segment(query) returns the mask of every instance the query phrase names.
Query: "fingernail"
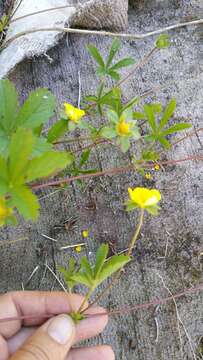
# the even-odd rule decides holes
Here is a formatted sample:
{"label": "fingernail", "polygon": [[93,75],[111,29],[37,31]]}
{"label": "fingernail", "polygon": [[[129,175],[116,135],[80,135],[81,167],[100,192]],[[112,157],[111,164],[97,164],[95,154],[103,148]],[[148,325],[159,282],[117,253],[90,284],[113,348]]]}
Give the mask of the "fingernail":
{"label": "fingernail", "polygon": [[50,323],[47,330],[49,335],[52,339],[58,343],[63,345],[67,343],[73,336],[75,330],[73,321],[72,320],[69,316],[65,315],[61,315],[56,317],[50,322]]}

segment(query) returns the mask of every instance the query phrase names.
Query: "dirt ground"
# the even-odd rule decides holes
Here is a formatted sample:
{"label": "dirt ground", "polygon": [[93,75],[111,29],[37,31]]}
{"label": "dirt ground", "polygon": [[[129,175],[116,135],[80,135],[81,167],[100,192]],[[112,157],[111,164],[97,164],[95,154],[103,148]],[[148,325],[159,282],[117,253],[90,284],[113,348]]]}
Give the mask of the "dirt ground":
{"label": "dirt ground", "polygon": [[[127,187],[132,186],[152,186],[160,189],[163,199],[161,205],[162,209],[158,217],[147,217],[131,263],[117,285],[101,302],[107,308],[114,308],[148,302],[156,298],[168,297],[168,293],[163,283],[174,293],[202,283],[202,260],[199,255],[203,250],[203,230],[202,163],[193,161],[170,167],[156,173],[151,183],[134,173],[99,178],[86,182],[85,191],[81,192],[76,183],[71,184],[69,188],[51,195],[54,189],[37,193],[41,199],[41,216],[37,224],[21,224],[15,229],[3,229],[0,233],[1,258],[0,267],[0,286],[1,292],[21,289],[23,282],[25,289],[55,290],[61,288],[52,275],[45,267],[45,262],[57,273],[56,264],[66,264],[71,253],[77,257],[74,251],[68,250],[61,251],[60,246],[81,242],[81,230],[88,228],[91,236],[87,239],[86,252],[93,260],[96,248],[103,242],[109,242],[118,251],[126,248],[137,220],[137,213],[127,214],[124,210],[123,203],[127,196]],[[108,326],[104,333],[88,343],[107,343],[112,345],[116,354],[116,359],[133,360],[186,360],[203,358],[198,352],[199,345],[203,332],[203,293],[200,292],[177,300],[178,311],[184,327],[177,320],[177,314],[173,302],[153,308],[111,318]],[[158,100],[166,103],[173,95],[177,100],[177,116],[190,120],[196,129],[202,126],[203,99],[203,26],[182,29],[171,32],[172,46],[155,55],[145,67],[137,72],[123,87],[124,98],[128,99],[158,85],[165,85],[165,87],[148,100]],[[45,56],[21,63],[9,77],[16,85],[21,95],[21,100],[25,99],[30,90],[43,86],[52,90],[56,96],[59,104],[66,100],[77,104],[80,72],[82,96],[93,92],[96,87],[95,65],[87,53],[85,47],[87,43],[94,43],[104,55],[111,43],[110,38],[87,37],[72,35],[62,41]],[[178,22],[201,17],[203,13],[203,2],[196,0],[176,0],[171,1],[134,1],[134,7],[129,9],[129,32],[144,32]],[[124,164],[128,157],[121,155],[111,148],[97,147],[92,154],[91,161],[93,167],[104,169]],[[203,146],[201,132],[175,147],[167,156],[168,159],[178,159],[193,155],[202,155]],[[149,38],[144,41],[123,40],[120,55],[132,56],[139,61],[153,45],[155,38]],[[28,239],[8,247],[3,241],[25,238]],[[57,239],[57,243],[45,239],[41,233]],[[38,265],[38,270],[28,283],[29,276]],[[129,156],[137,152],[135,147]]]}

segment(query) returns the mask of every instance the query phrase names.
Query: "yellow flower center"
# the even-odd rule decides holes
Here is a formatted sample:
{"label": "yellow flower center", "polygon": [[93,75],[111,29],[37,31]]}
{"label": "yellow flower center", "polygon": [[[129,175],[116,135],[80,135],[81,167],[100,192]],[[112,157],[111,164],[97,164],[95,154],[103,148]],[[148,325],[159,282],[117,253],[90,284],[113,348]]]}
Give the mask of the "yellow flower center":
{"label": "yellow flower center", "polygon": [[119,122],[118,127],[117,129],[119,134],[122,135],[128,135],[130,132],[130,124],[125,122],[124,120],[123,120]]}
{"label": "yellow flower center", "polygon": [[132,201],[141,208],[145,208],[147,207],[156,205],[161,199],[161,195],[159,191],[155,189],[150,190],[150,189],[138,187],[134,189],[134,190],[130,188],[128,190],[131,201]]}
{"label": "yellow flower center", "polygon": [[87,238],[89,234],[89,231],[87,230],[83,230],[82,234],[83,238]]}
{"label": "yellow flower center", "polygon": [[148,179],[152,179],[152,177],[150,173],[149,172],[145,174],[145,178]]}
{"label": "yellow flower center", "polygon": [[69,119],[75,123],[78,124],[81,119],[85,114],[85,111],[75,107],[72,105],[68,103],[64,103],[65,111],[66,114]]}

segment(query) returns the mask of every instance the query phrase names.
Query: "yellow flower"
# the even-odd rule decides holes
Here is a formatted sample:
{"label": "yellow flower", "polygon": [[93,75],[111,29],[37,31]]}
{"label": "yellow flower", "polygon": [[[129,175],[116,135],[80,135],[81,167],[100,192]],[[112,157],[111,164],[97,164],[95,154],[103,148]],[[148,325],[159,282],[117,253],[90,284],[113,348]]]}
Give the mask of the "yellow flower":
{"label": "yellow flower", "polygon": [[75,249],[76,252],[80,253],[82,249],[82,247],[81,246],[77,246]]}
{"label": "yellow flower", "polygon": [[12,209],[7,207],[6,204],[6,202],[4,198],[0,198],[0,226],[4,225],[6,218],[10,216],[12,213]]}
{"label": "yellow flower", "polygon": [[87,230],[83,230],[82,233],[83,238],[87,238],[89,235],[89,231]]}
{"label": "yellow flower", "polygon": [[117,126],[117,130],[118,134],[122,136],[129,135],[130,133],[131,127],[131,123],[126,123],[124,119],[121,118]]}
{"label": "yellow flower", "polygon": [[149,172],[145,174],[145,178],[149,180],[150,179],[152,179],[152,176]]}
{"label": "yellow flower", "polygon": [[161,199],[161,195],[159,191],[155,189],[150,190],[150,189],[138,187],[134,189],[128,188],[128,191],[131,201],[141,208],[145,208],[153,206],[157,204]]}
{"label": "yellow flower", "polygon": [[154,168],[157,172],[158,170],[159,172],[160,168],[159,164],[156,164]]}
{"label": "yellow flower", "polygon": [[69,119],[76,124],[78,124],[81,119],[85,114],[85,111],[75,107],[72,105],[68,103],[64,103],[65,111],[66,114]]}

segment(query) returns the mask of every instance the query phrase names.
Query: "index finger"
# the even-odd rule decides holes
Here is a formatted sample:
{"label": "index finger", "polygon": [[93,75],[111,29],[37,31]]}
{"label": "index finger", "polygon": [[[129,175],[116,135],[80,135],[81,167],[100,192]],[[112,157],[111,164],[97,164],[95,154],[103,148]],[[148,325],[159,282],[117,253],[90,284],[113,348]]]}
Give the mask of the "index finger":
{"label": "index finger", "polygon": [[13,292],[0,296],[0,319],[13,317],[15,318],[25,316],[30,316],[30,318],[23,320],[15,320],[7,322],[0,322],[0,335],[4,336],[5,338],[9,338],[18,332],[23,325],[28,326],[33,326],[42,324],[46,320],[45,315],[55,315],[63,313],[69,313],[72,311],[76,311],[80,306],[83,300],[82,296],[75,294],[67,294],[63,292],[42,292],[27,291],[23,292]]}

